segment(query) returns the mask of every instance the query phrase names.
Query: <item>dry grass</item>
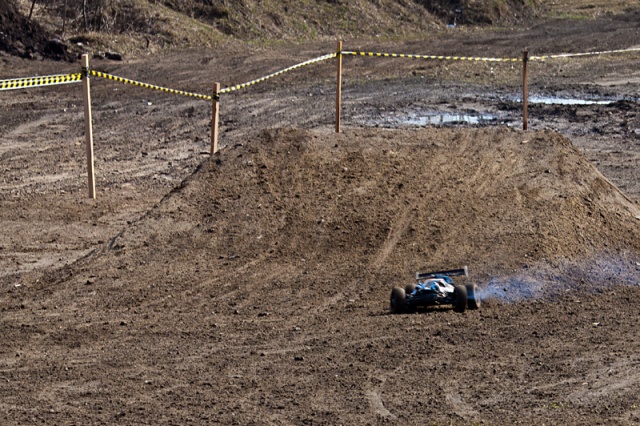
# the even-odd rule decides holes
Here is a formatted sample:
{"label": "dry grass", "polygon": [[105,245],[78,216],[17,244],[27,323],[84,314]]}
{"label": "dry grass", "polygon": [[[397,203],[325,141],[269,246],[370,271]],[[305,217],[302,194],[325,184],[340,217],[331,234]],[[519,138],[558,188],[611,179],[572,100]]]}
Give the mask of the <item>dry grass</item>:
{"label": "dry grass", "polygon": [[[224,4],[216,0],[207,6],[195,0],[96,0],[87,4],[103,4],[96,21],[100,22],[100,28],[85,28],[80,0],[68,0],[67,20],[63,34],[62,0],[39,0],[34,10],[33,19],[40,24],[52,35],[69,41],[73,44],[82,43],[82,50],[99,51],[110,50],[130,56],[152,54],[164,49],[191,47],[210,47],[235,41],[262,46],[283,41],[298,42],[313,40],[333,40],[337,38],[388,40],[423,38],[445,28],[448,18],[440,13],[439,17],[429,13],[427,8],[419,1],[390,2],[362,0],[342,1],[247,0]],[[633,6],[633,0],[557,0],[549,2],[531,1],[515,6],[518,2],[497,2],[475,3],[467,8],[477,22],[492,22],[496,25],[511,25],[514,16],[522,16],[523,6],[529,9],[528,17],[543,10],[546,15],[553,18],[588,19],[609,13],[621,13]],[[23,14],[28,15],[32,0],[16,0]],[[449,2],[443,0],[440,12],[451,9]],[[497,16],[505,17],[501,22]]]}
{"label": "dry grass", "polygon": [[545,3],[548,8],[548,16],[556,18],[590,19],[609,14],[617,14],[622,13],[634,7],[638,7],[637,1],[633,0],[554,0]]}

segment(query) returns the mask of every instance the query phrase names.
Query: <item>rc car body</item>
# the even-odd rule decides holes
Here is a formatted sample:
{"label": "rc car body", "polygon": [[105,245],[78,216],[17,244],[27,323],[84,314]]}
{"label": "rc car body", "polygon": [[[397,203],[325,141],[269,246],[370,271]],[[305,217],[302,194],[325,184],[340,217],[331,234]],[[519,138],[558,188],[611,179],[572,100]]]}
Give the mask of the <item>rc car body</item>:
{"label": "rc car body", "polygon": [[407,284],[405,288],[397,287],[393,288],[390,300],[390,309],[392,313],[400,313],[410,311],[420,307],[443,305],[453,305],[454,311],[463,312],[467,309],[478,309],[481,303],[477,295],[477,285],[469,283],[465,285],[456,284],[452,277],[461,275],[468,279],[468,270],[466,266],[464,268],[451,270],[416,273],[416,283]]}

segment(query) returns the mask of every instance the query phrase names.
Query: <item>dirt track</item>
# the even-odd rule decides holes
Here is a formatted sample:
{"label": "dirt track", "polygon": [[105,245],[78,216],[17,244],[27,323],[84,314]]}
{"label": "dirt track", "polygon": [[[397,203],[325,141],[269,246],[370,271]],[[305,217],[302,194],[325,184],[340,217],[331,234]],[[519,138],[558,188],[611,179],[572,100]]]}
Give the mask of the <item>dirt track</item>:
{"label": "dirt track", "polygon": [[[333,64],[317,65],[223,100],[223,152],[208,160],[209,104],[101,81],[94,82],[98,201],[86,200],[80,92],[76,86],[5,93],[0,121],[3,180],[0,187],[3,234],[0,238],[1,285],[0,418],[3,424],[142,423],[181,424],[517,424],[640,424],[640,360],[637,353],[640,279],[638,67],[638,53],[532,65],[532,93],[632,99],[608,105],[572,106],[532,106],[532,132],[520,132],[514,94],[518,93],[519,71],[508,66],[412,62],[405,65],[370,59],[345,59],[345,134],[333,134]],[[291,52],[281,49],[241,52],[222,58],[194,51],[120,64],[95,61],[95,68],[143,81],[207,93],[211,75],[222,75],[224,85],[245,81],[327,51],[317,44]],[[514,55],[512,46],[522,39],[535,51],[602,50],[638,45],[637,13],[621,18],[534,28],[520,34],[485,33],[448,35],[435,53]],[[466,263],[486,298],[482,310],[459,315],[445,308],[398,317],[386,314],[390,287],[408,282],[417,269],[456,267]],[[491,126],[411,129],[405,118],[449,111],[495,115]],[[28,63],[5,57],[1,70],[14,76],[60,72],[61,63]],[[379,47],[407,52],[424,52],[417,42]],[[294,126],[313,130],[261,130]]]}

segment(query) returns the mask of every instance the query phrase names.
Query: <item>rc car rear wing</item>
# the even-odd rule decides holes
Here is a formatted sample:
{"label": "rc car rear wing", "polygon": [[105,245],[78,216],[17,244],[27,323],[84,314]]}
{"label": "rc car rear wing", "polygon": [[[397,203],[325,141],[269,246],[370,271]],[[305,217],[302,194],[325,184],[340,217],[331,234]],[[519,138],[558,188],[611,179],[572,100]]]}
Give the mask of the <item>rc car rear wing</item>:
{"label": "rc car rear wing", "polygon": [[444,275],[445,276],[463,276],[468,277],[468,269],[465,265],[464,268],[458,269],[441,271],[429,272],[416,272],[416,280],[418,281]]}

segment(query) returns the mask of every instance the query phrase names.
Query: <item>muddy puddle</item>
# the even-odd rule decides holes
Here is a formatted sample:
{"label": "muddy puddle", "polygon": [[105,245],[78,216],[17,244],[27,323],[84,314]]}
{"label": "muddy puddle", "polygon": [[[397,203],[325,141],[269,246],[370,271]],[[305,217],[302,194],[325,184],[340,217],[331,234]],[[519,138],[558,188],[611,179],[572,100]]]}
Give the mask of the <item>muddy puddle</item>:
{"label": "muddy puddle", "polygon": [[[513,125],[521,120],[522,96],[513,94],[498,96],[489,96],[483,98],[476,97],[474,101],[463,101],[458,104],[452,104],[449,111],[440,111],[437,106],[429,107],[414,106],[362,117],[358,120],[359,124],[369,127],[405,128],[431,126],[476,126],[499,125]],[[626,97],[582,97],[539,95],[531,95],[527,100],[530,105],[566,106],[573,107],[607,105],[612,105],[622,101],[636,103],[640,103],[640,98]],[[504,105],[510,105],[507,109]]]}
{"label": "muddy puddle", "polygon": [[504,123],[498,115],[486,112],[451,112],[429,111],[415,111],[406,113],[393,113],[373,117],[363,120],[363,124],[367,126],[387,127],[396,128],[418,127],[431,126],[478,126]]}
{"label": "muddy puddle", "polygon": [[[531,104],[556,105],[578,106],[585,105],[609,105],[621,101],[625,101],[637,103],[640,102],[640,98],[626,97],[596,97],[592,98],[568,97],[544,95],[530,95],[527,101]],[[522,97],[514,96],[506,100],[513,101],[520,103],[522,102]]]}

